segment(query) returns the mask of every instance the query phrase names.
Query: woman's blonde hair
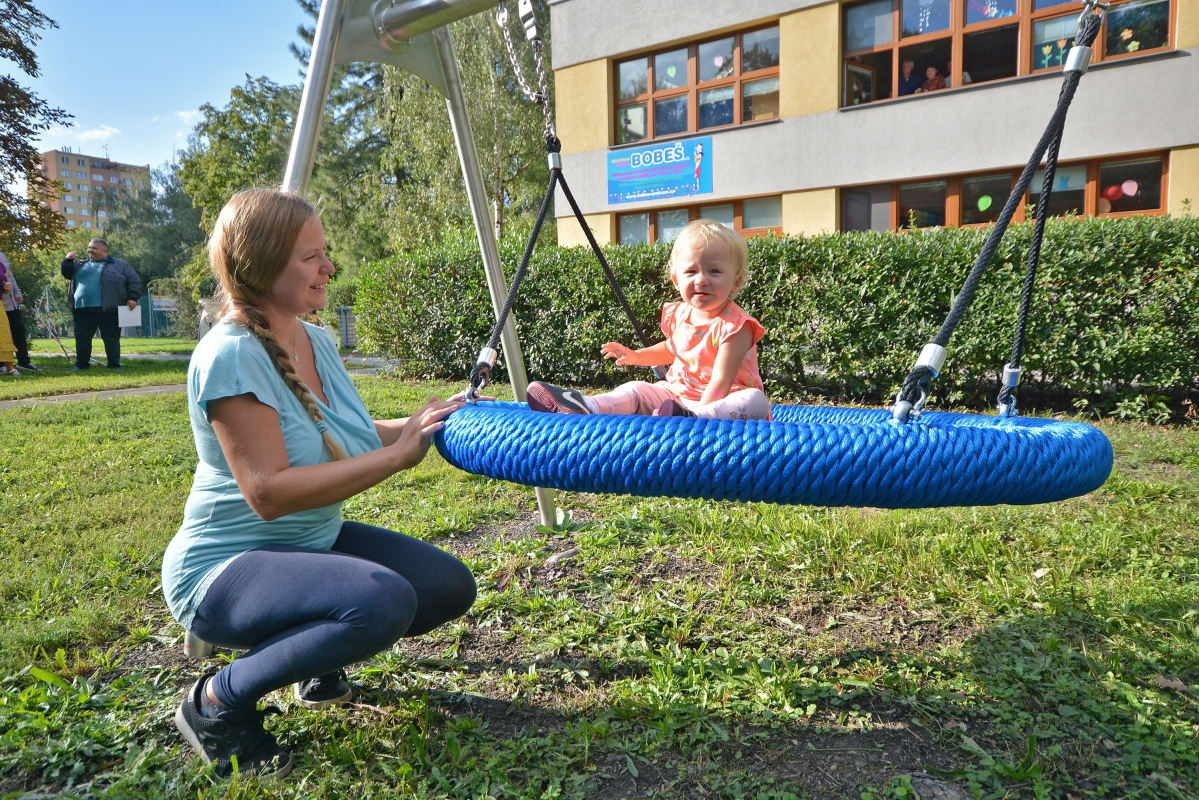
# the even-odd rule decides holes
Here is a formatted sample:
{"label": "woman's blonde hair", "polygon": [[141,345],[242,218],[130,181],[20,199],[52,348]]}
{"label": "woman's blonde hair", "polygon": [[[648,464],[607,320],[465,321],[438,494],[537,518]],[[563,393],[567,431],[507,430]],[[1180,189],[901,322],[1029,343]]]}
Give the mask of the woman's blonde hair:
{"label": "woman's blonde hair", "polygon": [[[681,253],[693,249],[703,249],[711,245],[713,241],[722,243],[727,249],[734,263],[736,275],[740,277],[742,289],[749,278],[748,263],[748,247],[742,236],[724,224],[708,219],[698,219],[691,222],[680,232],[673,245],[669,265],[669,275],[674,276]],[[733,290],[732,297],[736,296],[739,290]]]}
{"label": "woman's blonde hair", "polygon": [[348,455],[328,430],[314,395],[297,374],[289,355],[280,343],[258,305],[287,265],[303,225],[318,215],[314,205],[299,195],[268,188],[253,188],[236,193],[222,208],[208,244],[211,268],[220,286],[215,299],[205,308],[211,317],[243,328],[253,334],[263,345],[288,389],[294,394],[315,424],[332,459],[339,461]]}

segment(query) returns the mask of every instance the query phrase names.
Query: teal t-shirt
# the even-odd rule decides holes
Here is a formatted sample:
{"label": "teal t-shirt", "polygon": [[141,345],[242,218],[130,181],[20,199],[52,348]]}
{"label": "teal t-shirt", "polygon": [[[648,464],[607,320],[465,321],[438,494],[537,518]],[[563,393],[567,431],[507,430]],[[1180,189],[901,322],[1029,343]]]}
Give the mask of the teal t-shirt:
{"label": "teal t-shirt", "polygon": [[76,308],[98,308],[102,306],[101,279],[104,263],[89,260],[76,270],[75,277],[76,285],[74,299]]}
{"label": "teal t-shirt", "polygon": [[[340,504],[292,514],[268,522],[250,508],[236,483],[207,415],[210,401],[249,393],[278,413],[290,465],[295,468],[329,461],[320,432],[294,395],[287,388],[262,344],[249,331],[223,322],[211,329],[194,350],[188,374],[188,407],[199,460],[181,528],[166,549],[162,569],[163,592],[172,614],[187,630],[211,582],[236,556],[265,545],[293,545],[330,550],[341,528]],[[382,447],[371,417],[342,363],[331,336],[322,329],[305,323],[328,405],[318,402],[329,431],[351,457]]]}

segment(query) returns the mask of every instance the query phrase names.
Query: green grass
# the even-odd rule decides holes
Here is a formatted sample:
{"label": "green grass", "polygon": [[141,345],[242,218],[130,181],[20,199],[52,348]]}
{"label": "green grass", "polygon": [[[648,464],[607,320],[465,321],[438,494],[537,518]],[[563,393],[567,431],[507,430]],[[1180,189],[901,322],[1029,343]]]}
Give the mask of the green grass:
{"label": "green grass", "polygon": [[[121,344],[123,353],[147,353],[190,354],[198,343],[194,340],[165,337],[122,337]],[[51,339],[30,339],[29,344],[30,353],[41,355],[61,355],[62,351],[59,343]],[[68,336],[62,339],[68,350],[74,351],[74,337]],[[94,343],[94,351],[102,357],[103,347],[100,338],[95,338]]]}
{"label": "green grass", "polygon": [[[574,521],[557,532],[533,527],[531,491],[457,472],[437,456],[347,503],[344,515],[427,538],[465,557],[479,579],[480,599],[465,619],[354,667],[362,702],[337,712],[307,713],[280,692],[286,715],[270,724],[301,755],[296,777],[275,786],[217,781],[184,751],[168,720],[198,668],[179,657],[180,630],[166,615],[158,583],[161,554],[179,522],[195,459],[183,396],[162,396],[0,411],[0,518],[5,519],[0,556],[0,797],[37,792],[83,797],[681,797],[770,798],[912,797],[910,772],[934,769],[979,797],[1193,797],[1199,785],[1199,430],[1105,423],[1117,451],[1117,469],[1105,487],[1088,497],[1049,506],[890,512],[566,495]],[[367,377],[355,379],[376,415],[395,415],[417,407],[435,387]],[[554,570],[544,558],[575,545],[581,554]]]}
{"label": "green grass", "polygon": [[95,363],[88,371],[72,372],[73,362],[63,358],[34,356],[32,361],[40,370],[23,372],[18,376],[0,376],[0,401],[27,398],[148,386],[179,384],[186,383],[188,362],[184,360],[163,360],[123,359],[120,371],[113,371]]}

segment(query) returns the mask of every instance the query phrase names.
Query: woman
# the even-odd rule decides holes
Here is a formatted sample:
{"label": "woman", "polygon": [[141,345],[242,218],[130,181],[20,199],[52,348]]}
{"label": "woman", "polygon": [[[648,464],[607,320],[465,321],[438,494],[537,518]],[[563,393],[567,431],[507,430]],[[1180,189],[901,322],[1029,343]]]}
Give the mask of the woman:
{"label": "woman", "polygon": [[281,777],[291,770],[292,758],[261,725],[264,717],[278,708],[256,709],[262,695],[293,682],[301,704],[319,709],[351,699],[343,668],[388,648],[403,636],[417,636],[464,614],[475,600],[475,581],[465,565],[440,549],[408,536],[339,518],[342,501],[423,460],[433,435],[460,403],[432,400],[408,419],[373,421],[345,371],[330,336],[297,317],[326,305],[326,285],[333,273],[320,220],[311,204],[295,195],[266,189],[239,192],[222,210],[209,243],[210,263],[220,286],[214,318],[221,320],[197,346],[189,367],[188,401],[199,461],[181,529],[165,551],[162,587],[173,616],[204,642],[247,651],[225,668],[201,676],[182,703],[174,720],[187,741],[223,777],[237,770]]}

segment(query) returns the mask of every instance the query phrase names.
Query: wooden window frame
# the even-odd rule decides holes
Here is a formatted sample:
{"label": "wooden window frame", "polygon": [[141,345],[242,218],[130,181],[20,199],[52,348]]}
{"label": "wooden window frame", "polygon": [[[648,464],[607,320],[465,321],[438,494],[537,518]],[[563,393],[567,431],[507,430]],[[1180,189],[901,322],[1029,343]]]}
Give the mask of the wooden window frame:
{"label": "wooden window frame", "polygon": [[723,205],[734,205],[734,230],[746,238],[772,235],[783,236],[782,226],[751,228],[743,228],[743,200],[763,199],[770,197],[781,197],[781,195],[767,195],[762,197],[756,197],[732,200],[724,200],[679,206],[669,206],[616,212],[616,233],[615,240],[618,245],[621,240],[621,217],[627,215],[649,213],[649,244],[654,244],[658,242],[657,217],[659,212],[687,210],[689,222],[700,219],[700,207]]}
{"label": "wooden window frame", "polygon": [[[1169,151],[1154,150],[1085,160],[1061,162],[1058,167],[1087,166],[1087,176],[1082,217],[1117,218],[1135,216],[1161,216],[1168,213]],[[1098,212],[1100,165],[1153,158],[1160,158],[1162,171],[1159,208],[1153,209],[1102,213]],[[864,186],[889,186],[891,192],[890,211],[890,232],[903,233],[911,229],[899,227],[899,187],[903,185],[944,180],[948,182],[944,227],[985,228],[994,223],[961,223],[962,180],[1010,173],[1013,187],[1020,176],[1021,169],[997,169],[944,176],[937,176],[886,183],[865,184]],[[1012,222],[1024,222],[1028,218],[1027,209],[1031,202],[1031,190],[1026,192]],[[838,231],[844,231],[844,207],[838,192]]]}
{"label": "wooden window frame", "polygon": [[[780,26],[776,21],[726,33],[613,61],[612,67],[615,92],[613,126],[610,132],[611,141],[620,145],[635,145],[657,139],[655,106],[658,101],[683,96],[688,98],[687,130],[664,135],[660,138],[672,138],[733,128],[744,124],[742,85],[760,80],[780,77],[780,67],[776,66],[745,73],[743,69],[742,44],[744,35]],[[734,38],[734,70],[731,76],[699,83],[698,78],[698,50],[700,46],[731,37]],[[699,129],[698,93],[728,86],[734,86],[733,123]],[[685,86],[655,91],[654,61],[657,56],[682,49],[687,49],[687,82]],[[619,98],[619,69],[621,64],[644,58],[647,62],[646,92],[634,98]],[[622,109],[642,105],[646,108],[646,136],[636,142],[618,142],[619,120]]]}
{"label": "wooden window frame", "polygon": [[[1013,26],[1018,27],[1017,68],[1014,78],[1062,70],[1061,65],[1032,70],[1033,23],[1060,17],[1078,17],[1083,8],[1083,2],[1070,2],[1034,10],[1035,0],[1017,0],[1017,14],[970,24],[965,23],[967,0],[951,0],[949,28],[938,31],[902,38],[902,0],[892,0],[891,42],[851,51],[843,51],[841,55],[841,76],[840,107],[846,108],[847,66],[851,58],[890,52],[892,63],[890,97],[872,103],[897,99],[900,73],[900,49],[946,39],[951,39],[952,74],[947,77],[951,85],[940,92],[962,87],[964,36],[983,31]],[[1107,16],[1094,47],[1092,63],[1125,59],[1175,49],[1175,37],[1179,0],[1169,0],[1168,36],[1166,46],[1121,54],[1106,54]],[[862,3],[845,3],[840,8],[842,37],[845,42],[846,9]],[[1115,0],[1107,13],[1120,7],[1139,0]],[[995,83],[1012,78],[1002,78],[984,83]]]}

